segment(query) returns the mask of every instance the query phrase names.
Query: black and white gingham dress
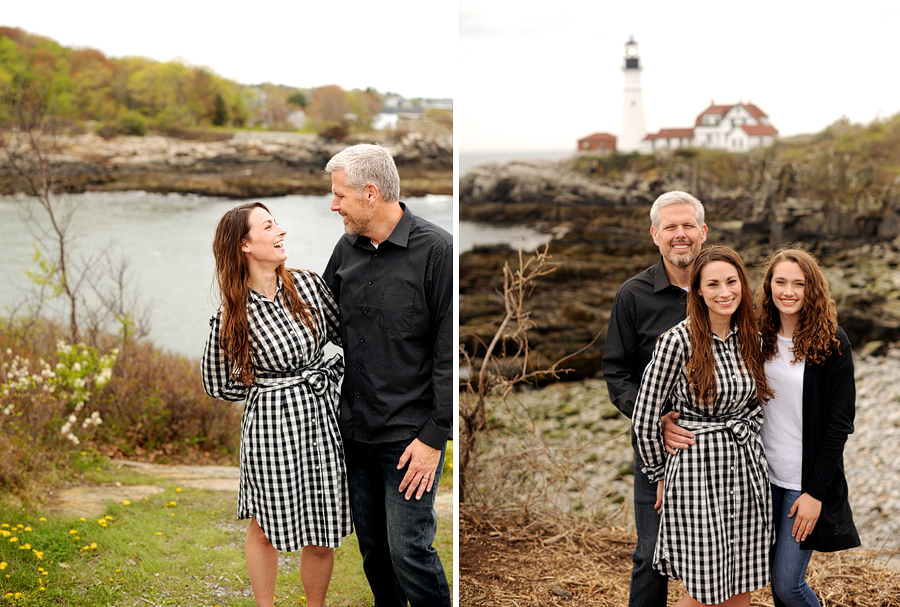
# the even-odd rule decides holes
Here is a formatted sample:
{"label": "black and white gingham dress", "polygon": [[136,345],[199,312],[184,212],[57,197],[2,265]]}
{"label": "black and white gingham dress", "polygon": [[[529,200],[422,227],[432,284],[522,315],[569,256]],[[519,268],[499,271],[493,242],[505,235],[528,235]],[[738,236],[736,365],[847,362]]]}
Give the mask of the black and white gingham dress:
{"label": "black and white gingham dress", "polygon": [[301,298],[316,309],[319,333],[317,341],[303,324],[294,320],[284,303],[280,280],[274,302],[250,290],[249,307],[252,356],[258,377],[249,389],[232,377],[230,365],[225,362],[220,342],[221,310],[211,318],[211,330],[201,362],[204,388],[210,396],[227,400],[246,400],[241,427],[238,519],[254,517],[274,547],[282,551],[295,551],[306,545],[337,547],[352,530],[343,448],[337,424],[338,383],[343,373],[343,363],[340,354],[324,361],[323,348],[328,340],[339,343],[337,328],[338,309],[331,293],[319,276],[312,273],[294,271],[293,276]]}
{"label": "black and white gingham dress", "polygon": [[[711,335],[716,367],[717,396],[711,412],[701,409],[689,387],[685,366],[691,353],[687,319],[659,337],[652,359],[643,375],[633,420],[639,451],[645,463],[644,471],[653,483],[665,476],[665,489],[658,542],[654,556],[654,567],[667,576],[682,580],[693,599],[709,604],[720,603],[735,595],[765,586],[769,581],[769,549],[774,539],[767,465],[759,432],[762,421],[762,405],[756,402],[756,385],[740,358],[738,331],[733,329],[724,341],[715,334]],[[673,410],[681,414],[678,423],[694,432],[696,444],[667,458],[661,437],[659,419],[667,399]]]}

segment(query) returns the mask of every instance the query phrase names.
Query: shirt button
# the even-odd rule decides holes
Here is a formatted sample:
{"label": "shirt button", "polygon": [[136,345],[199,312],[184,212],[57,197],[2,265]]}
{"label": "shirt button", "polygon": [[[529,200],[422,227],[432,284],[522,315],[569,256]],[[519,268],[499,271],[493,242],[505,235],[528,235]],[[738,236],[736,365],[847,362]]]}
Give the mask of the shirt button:
{"label": "shirt button", "polygon": [[369,282],[366,284],[371,285],[373,284],[372,281],[367,281]]}
{"label": "shirt button", "polygon": [[364,309],[363,312],[364,314],[368,314],[368,309]]}
{"label": "shirt button", "polygon": [[364,342],[365,340],[364,338],[360,338],[360,343]]}

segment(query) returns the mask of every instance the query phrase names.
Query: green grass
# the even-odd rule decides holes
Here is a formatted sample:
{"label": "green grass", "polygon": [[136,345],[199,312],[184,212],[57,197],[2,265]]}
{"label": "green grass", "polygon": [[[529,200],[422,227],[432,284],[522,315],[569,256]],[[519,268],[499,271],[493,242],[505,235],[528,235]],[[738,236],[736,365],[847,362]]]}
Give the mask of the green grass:
{"label": "green grass", "polygon": [[[109,504],[104,516],[83,520],[52,517],[39,508],[0,507],[0,605],[90,607],[148,605],[188,605],[200,607],[252,607],[254,603],[247,578],[244,551],[247,522],[235,520],[236,494],[177,487],[167,480],[122,473],[94,458],[89,466],[94,482],[155,483],[166,490],[149,498]],[[336,551],[335,568],[328,596],[328,605],[354,607],[374,604],[363,572],[355,535],[344,539],[344,545]],[[275,602],[281,605],[305,605],[300,577],[300,552],[281,554]],[[436,546],[452,584],[452,516],[440,518]],[[447,483],[442,482],[441,493],[452,490],[452,465],[445,470]]]}

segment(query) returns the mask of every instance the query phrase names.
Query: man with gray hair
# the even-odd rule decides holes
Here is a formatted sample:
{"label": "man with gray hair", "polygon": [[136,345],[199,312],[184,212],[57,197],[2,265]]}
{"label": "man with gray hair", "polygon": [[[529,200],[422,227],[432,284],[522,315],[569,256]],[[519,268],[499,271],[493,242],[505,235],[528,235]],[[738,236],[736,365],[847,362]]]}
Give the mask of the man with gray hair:
{"label": "man with gray hair", "polygon": [[437,523],[434,501],[443,466],[444,454],[452,426],[454,345],[453,340],[452,237],[447,231],[413,214],[400,198],[399,173],[387,148],[363,143],[343,150],[329,161],[324,171],[331,173],[333,198],[330,208],[342,217],[346,234],[339,240],[323,274],[338,303],[340,328],[346,362],[340,404],[339,425],[344,445],[352,513],[367,578],[378,607],[451,605],[447,576],[433,544]]}
{"label": "man with gray hair", "polygon": [[[659,262],[623,283],[614,298],[603,354],[603,373],[612,402],[625,415],[631,420],[643,372],[651,358],[658,336],[686,318],[686,291],[689,287],[692,265],[707,235],[703,205],[692,195],[679,191],[670,191],[657,198],[650,210],[650,233],[661,254]],[[657,483],[651,483],[641,469],[642,461],[635,448],[634,485],[634,514],[638,540],[634,551],[629,607],[666,607],[668,577],[653,569],[653,559],[659,528],[660,516],[654,507],[657,496]],[[634,448],[636,439],[632,433],[632,444]]]}

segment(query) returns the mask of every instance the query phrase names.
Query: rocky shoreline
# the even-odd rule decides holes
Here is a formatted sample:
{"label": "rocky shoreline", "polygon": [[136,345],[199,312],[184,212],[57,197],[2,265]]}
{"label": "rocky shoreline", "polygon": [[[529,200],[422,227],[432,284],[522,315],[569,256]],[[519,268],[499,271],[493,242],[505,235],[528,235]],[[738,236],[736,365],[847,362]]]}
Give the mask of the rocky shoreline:
{"label": "rocky shoreline", "polygon": [[[751,274],[751,287],[757,286],[758,268],[774,248],[791,242],[800,243],[819,257],[838,308],[840,321],[856,349],[877,349],[900,338],[900,178],[885,191],[882,202],[841,206],[812,197],[801,197],[795,167],[759,164],[753,190],[727,190],[703,182],[689,167],[667,173],[648,171],[645,176],[632,172],[609,178],[589,177],[572,167],[572,162],[525,161],[473,168],[460,182],[460,220],[490,221],[492,225],[524,225],[556,235],[547,248],[555,271],[539,280],[526,304],[535,325],[529,336],[530,346],[541,363],[553,362],[580,349],[596,338],[592,346],[567,362],[572,371],[562,379],[602,378],[602,349],[612,301],[622,282],[657,262],[659,254],[649,235],[649,208],[657,195],[675,188],[697,193],[707,209],[708,243],[728,244],[740,252]],[[460,342],[477,360],[493,333],[505,307],[497,291],[502,285],[502,266],[507,262],[516,268],[519,254],[505,246],[478,247],[460,255]]]}
{"label": "rocky shoreline", "polygon": [[[120,136],[107,140],[93,134],[59,137],[48,155],[58,191],[69,193],[89,191],[123,191],[138,190],[162,193],[184,193],[237,199],[302,194],[316,195],[330,192],[330,177],[322,171],[331,157],[349,145],[375,141],[371,137],[345,142],[334,142],[312,135],[296,133],[240,132],[216,141],[192,141],[161,136]],[[400,174],[403,197],[453,193],[453,136],[426,136],[419,133],[408,133],[395,141],[386,143],[394,156]],[[24,181],[11,170],[4,156],[0,161],[0,194],[9,195],[27,191]]]}
{"label": "rocky shoreline", "polygon": [[[558,383],[543,388],[517,390],[505,405],[492,400],[489,406],[489,430],[484,435],[478,457],[480,470],[475,479],[477,488],[469,492],[474,501],[497,507],[514,503],[521,506],[579,512],[611,518],[616,525],[633,526],[633,452],[630,441],[630,422],[610,405],[604,380],[589,379],[577,382]],[[900,550],[900,424],[900,386],[895,379],[900,375],[900,344],[891,344],[882,356],[854,352],[857,390],[857,411],[854,431],[845,446],[844,459],[855,523],[860,533],[863,550]]]}

